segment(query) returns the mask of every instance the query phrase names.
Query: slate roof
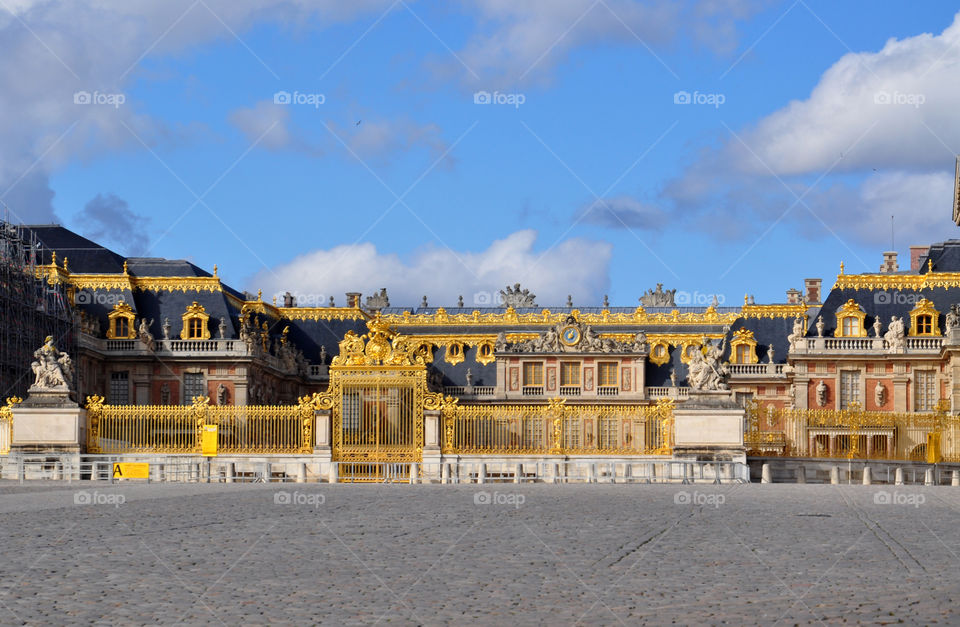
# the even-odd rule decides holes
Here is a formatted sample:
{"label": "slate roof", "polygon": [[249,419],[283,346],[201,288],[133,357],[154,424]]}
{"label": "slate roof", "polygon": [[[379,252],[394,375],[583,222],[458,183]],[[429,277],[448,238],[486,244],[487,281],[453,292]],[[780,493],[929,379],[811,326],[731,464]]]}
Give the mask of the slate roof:
{"label": "slate roof", "polygon": [[51,263],[51,251],[56,251],[58,262],[62,264],[64,257],[69,257],[68,267],[71,272],[90,273],[122,273],[124,258],[123,256],[73,232],[60,225],[28,225],[23,228],[34,234],[44,247],[41,264]]}

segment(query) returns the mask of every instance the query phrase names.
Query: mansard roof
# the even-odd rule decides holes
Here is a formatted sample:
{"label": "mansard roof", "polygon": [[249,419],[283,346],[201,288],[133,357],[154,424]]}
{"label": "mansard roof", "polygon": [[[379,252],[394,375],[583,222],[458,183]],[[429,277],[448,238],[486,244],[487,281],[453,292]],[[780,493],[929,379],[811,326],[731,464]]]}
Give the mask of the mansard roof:
{"label": "mansard roof", "polygon": [[60,225],[26,225],[25,229],[36,236],[43,247],[40,263],[48,265],[51,261],[51,252],[56,251],[58,262],[62,264],[64,257],[69,258],[69,267],[72,272],[93,273],[113,273],[122,272],[124,260],[123,256]]}

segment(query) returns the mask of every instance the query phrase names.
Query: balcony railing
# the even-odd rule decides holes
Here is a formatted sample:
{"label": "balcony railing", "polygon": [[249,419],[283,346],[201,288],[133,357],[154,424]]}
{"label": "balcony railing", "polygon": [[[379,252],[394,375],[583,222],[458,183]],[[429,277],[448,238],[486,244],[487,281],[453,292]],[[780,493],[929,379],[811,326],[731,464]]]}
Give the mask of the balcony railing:
{"label": "balcony railing", "polygon": [[598,396],[610,397],[619,395],[619,388],[615,386],[598,386],[597,391]]}
{"label": "balcony railing", "polygon": [[543,386],[524,386],[522,390],[522,396],[542,396],[544,392]]}
{"label": "balcony railing", "polygon": [[495,386],[474,386],[470,387],[466,386],[444,386],[444,394],[448,396],[453,396],[457,397],[468,396],[476,397],[481,396],[494,396],[495,392]]}
{"label": "balcony railing", "polygon": [[[818,337],[816,338],[806,338],[800,352],[814,353],[829,352],[864,353],[874,353],[890,352],[890,343],[882,337],[864,337],[846,338]],[[944,343],[944,337],[905,337],[905,347],[907,353],[939,353]]]}
{"label": "balcony railing", "polygon": [[564,397],[575,396],[581,396],[581,390],[580,386],[560,386],[559,391],[560,396]]}
{"label": "balcony railing", "polygon": [[670,398],[685,398],[689,396],[689,387],[657,386],[653,386],[644,388],[645,397],[649,399]]}
{"label": "balcony railing", "polygon": [[758,363],[756,364],[729,364],[729,371],[732,376],[782,376],[785,364],[771,363]]}

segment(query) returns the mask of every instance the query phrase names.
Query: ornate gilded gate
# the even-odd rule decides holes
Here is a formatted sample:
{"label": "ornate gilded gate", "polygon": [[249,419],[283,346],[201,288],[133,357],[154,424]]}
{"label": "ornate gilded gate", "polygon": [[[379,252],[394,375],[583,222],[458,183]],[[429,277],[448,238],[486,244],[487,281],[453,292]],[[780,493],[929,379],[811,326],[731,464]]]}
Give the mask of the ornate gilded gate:
{"label": "ornate gilded gate", "polygon": [[402,481],[408,479],[409,462],[421,462],[424,437],[423,423],[425,403],[436,407],[441,401],[439,394],[427,392],[425,360],[414,345],[402,336],[394,334],[378,316],[367,323],[369,333],[359,336],[349,330],[339,345],[339,355],[333,359],[330,369],[330,382],[327,392],[318,396],[318,406],[332,409],[332,439],[334,460],[340,462],[340,478],[344,481]]}

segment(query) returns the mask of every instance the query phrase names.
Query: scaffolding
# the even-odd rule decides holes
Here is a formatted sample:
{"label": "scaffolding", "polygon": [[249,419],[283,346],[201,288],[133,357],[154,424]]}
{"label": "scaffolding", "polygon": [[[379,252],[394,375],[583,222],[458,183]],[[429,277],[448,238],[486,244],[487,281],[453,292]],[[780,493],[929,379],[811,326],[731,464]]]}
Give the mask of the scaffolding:
{"label": "scaffolding", "polygon": [[65,292],[65,286],[58,284],[52,285],[38,276],[37,269],[51,254],[28,228],[0,219],[0,400],[13,396],[25,397],[28,388],[33,382],[31,367],[34,351],[42,345],[46,336],[52,336],[58,348],[70,354],[75,363],[74,384],[75,389],[79,364],[77,323]]}

